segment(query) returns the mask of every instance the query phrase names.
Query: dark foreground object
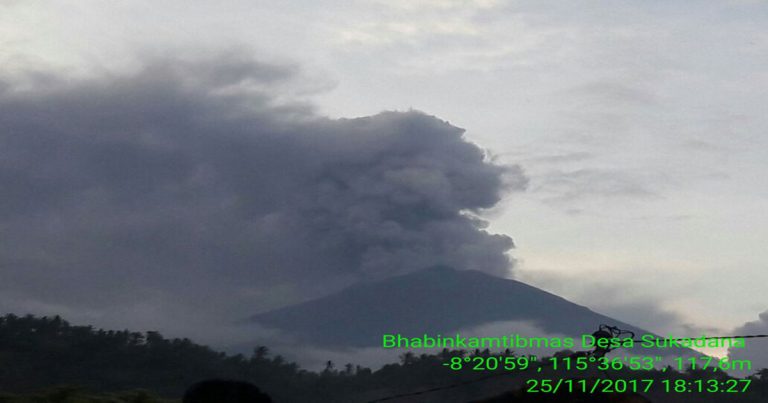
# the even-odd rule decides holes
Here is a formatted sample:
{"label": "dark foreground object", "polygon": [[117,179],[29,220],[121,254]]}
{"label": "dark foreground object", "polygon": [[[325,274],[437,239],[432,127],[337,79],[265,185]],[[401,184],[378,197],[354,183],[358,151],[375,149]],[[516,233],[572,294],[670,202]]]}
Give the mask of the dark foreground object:
{"label": "dark foreground object", "polygon": [[271,403],[272,401],[268,395],[261,392],[258,387],[250,383],[241,381],[223,380],[214,379],[199,382],[191,386],[185,393],[183,399],[183,403]]}
{"label": "dark foreground object", "polygon": [[533,394],[519,392],[512,392],[486,399],[478,400],[470,403],[572,403],[652,403],[650,400],[638,394],[632,393],[603,393],[595,394],[579,393],[537,394]]}

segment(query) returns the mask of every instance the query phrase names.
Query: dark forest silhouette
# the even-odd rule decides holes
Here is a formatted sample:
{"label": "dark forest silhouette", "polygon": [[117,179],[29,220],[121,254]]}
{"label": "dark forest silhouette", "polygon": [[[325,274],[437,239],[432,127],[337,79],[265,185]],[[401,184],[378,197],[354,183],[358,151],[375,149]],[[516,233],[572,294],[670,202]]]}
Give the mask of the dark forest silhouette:
{"label": "dark forest silhouette", "polygon": [[[275,402],[363,402],[397,394],[488,377],[488,372],[453,371],[440,364],[457,355],[492,355],[487,350],[470,352],[444,350],[436,354],[403,354],[400,361],[372,370],[351,364],[339,365],[330,362],[322,372],[307,371],[277,355],[272,356],[266,346],[256,347],[250,356],[225,354],[186,339],[168,339],[156,332],[107,331],[87,326],[73,326],[59,317],[43,317],[6,315],[0,318],[0,402],[11,403],[49,402],[72,403],[157,403],[165,400],[178,402],[190,386],[201,380],[214,378],[250,381]],[[459,402],[480,401],[519,389],[525,380],[536,375],[509,372],[491,379],[448,390],[401,400],[396,402]],[[744,394],[670,394],[649,397],[655,402],[763,402],[768,401],[768,370],[764,369],[753,376],[749,392]],[[611,374],[614,378],[691,379],[730,379],[727,374],[698,371],[679,372],[669,371],[615,372]],[[539,375],[550,378],[575,376],[546,370]],[[511,350],[496,355],[515,355]]]}
{"label": "dark forest silhouette", "polygon": [[199,382],[191,386],[185,393],[181,403],[272,403],[271,398],[265,394],[257,387],[251,383],[242,381],[214,379]]}
{"label": "dark forest silhouette", "polygon": [[526,394],[522,390],[514,391],[490,398],[475,401],[471,403],[653,403],[643,396],[637,393],[610,393],[600,394],[578,393],[563,393],[540,395]]}

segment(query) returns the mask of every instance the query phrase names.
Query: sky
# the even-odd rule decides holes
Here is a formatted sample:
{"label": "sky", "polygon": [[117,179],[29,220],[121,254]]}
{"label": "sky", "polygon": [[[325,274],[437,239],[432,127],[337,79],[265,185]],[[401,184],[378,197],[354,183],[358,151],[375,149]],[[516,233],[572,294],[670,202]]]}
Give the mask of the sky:
{"label": "sky", "polygon": [[[267,309],[365,279],[391,275],[433,263],[449,263],[518,279],[655,332],[680,336],[767,331],[768,200],[767,117],[762,111],[768,100],[768,3],[747,0],[635,2],[450,0],[282,1],[0,1],[0,76],[2,185],[10,190],[1,205],[0,303],[8,309],[68,312],[79,321],[113,325],[170,326],[165,318],[217,310]],[[328,244],[312,244],[301,235],[327,234]],[[182,266],[204,281],[177,281]],[[426,132],[427,143],[390,133]],[[262,286],[241,287],[243,272],[248,274]],[[288,258],[294,270],[274,270]],[[213,245],[230,245],[212,254],[204,251]],[[234,295],[238,298],[212,298],[204,293]],[[85,290],[76,297],[63,295],[71,289]],[[136,290],[149,279],[157,286]],[[140,139],[126,134],[138,128]]]}

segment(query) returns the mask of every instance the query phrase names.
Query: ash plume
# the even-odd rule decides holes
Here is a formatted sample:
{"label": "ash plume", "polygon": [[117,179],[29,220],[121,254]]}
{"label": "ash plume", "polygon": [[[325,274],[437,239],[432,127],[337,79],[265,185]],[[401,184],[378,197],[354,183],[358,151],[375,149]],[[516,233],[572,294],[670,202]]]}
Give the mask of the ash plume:
{"label": "ash plume", "polygon": [[18,78],[4,79],[0,96],[0,271],[0,307],[4,311],[64,314],[73,319],[104,325],[173,328],[174,318],[189,323],[226,312],[233,318],[308,298],[363,279],[379,278],[440,264],[506,275],[513,268],[511,237],[489,233],[474,213],[495,206],[508,186],[524,188],[526,179],[519,167],[492,164],[479,147],[463,138],[463,130],[421,112],[387,112],[357,119],[330,119],[317,115],[310,104],[283,101],[280,94],[298,75],[295,67],[264,64],[244,56],[231,55],[208,61],[151,60],[135,73],[76,78],[52,73],[29,75],[22,85]]}

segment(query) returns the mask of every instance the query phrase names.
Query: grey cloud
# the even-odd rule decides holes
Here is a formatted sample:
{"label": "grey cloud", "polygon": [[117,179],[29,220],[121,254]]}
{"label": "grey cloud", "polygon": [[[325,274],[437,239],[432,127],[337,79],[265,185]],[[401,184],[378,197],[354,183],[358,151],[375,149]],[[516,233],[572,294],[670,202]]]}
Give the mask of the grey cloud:
{"label": "grey cloud", "polygon": [[575,152],[569,152],[558,154],[548,155],[537,157],[531,158],[542,163],[549,163],[556,164],[561,163],[578,162],[586,160],[592,159],[596,156],[592,153],[583,151],[579,151]]}
{"label": "grey cloud", "polygon": [[[766,368],[768,368],[768,339],[764,338],[759,338],[755,339],[746,339],[746,348],[733,348],[729,349],[729,359],[751,360],[752,364],[752,368],[756,370]],[[734,330],[733,335],[745,335],[768,334],[768,309],[764,312],[760,313],[757,321],[748,322]]]}
{"label": "grey cloud", "polygon": [[[549,165],[556,166],[571,163],[578,163],[595,159],[598,156],[594,153],[586,151],[554,151],[542,152],[541,144],[529,150],[518,150],[501,153],[498,157],[508,158],[517,161],[523,161],[524,165],[532,164],[545,166]],[[556,145],[547,144],[547,148],[556,148]]]}
{"label": "grey cloud", "polygon": [[721,329],[703,326],[686,321],[682,314],[665,308],[661,302],[643,300],[639,298],[633,300],[617,302],[621,298],[619,291],[614,291],[614,298],[601,304],[597,303],[596,309],[613,317],[628,321],[634,325],[665,335],[671,334],[677,337],[698,337],[702,334],[721,334]]}
{"label": "grey cloud", "polygon": [[673,334],[677,337],[696,337],[702,334],[722,334],[723,330],[690,323],[681,313],[665,307],[666,301],[655,296],[650,299],[647,290],[654,286],[645,279],[623,275],[606,277],[595,273],[587,273],[563,275],[546,274],[542,272],[535,273],[520,271],[521,276],[530,283],[580,304],[587,306],[595,311],[661,335]]}
{"label": "grey cloud", "polygon": [[717,145],[707,141],[696,139],[692,139],[682,143],[681,147],[688,150],[710,153],[722,153],[728,151],[727,148]]}
{"label": "grey cloud", "polygon": [[543,195],[546,201],[553,203],[569,203],[589,197],[608,198],[622,197],[629,198],[651,198],[658,197],[658,193],[646,185],[647,179],[635,174],[627,173],[611,169],[585,168],[567,171],[555,170],[548,171],[537,177],[530,189],[534,192]]}
{"label": "grey cloud", "polygon": [[633,106],[655,106],[658,104],[654,95],[648,90],[640,88],[636,86],[631,86],[621,83],[609,81],[596,81],[574,87],[564,91],[563,93],[577,98],[606,106],[614,106],[618,105]]}
{"label": "grey cloud", "polygon": [[[490,163],[480,148],[463,139],[463,130],[420,112],[387,112],[365,118],[332,120],[315,115],[310,105],[280,101],[274,93],[297,72],[295,68],[265,64],[231,53],[214,61],[195,63],[156,59],[134,74],[78,79],[60,76],[48,85],[16,89],[12,80],[0,95],[0,291],[2,310],[47,306],[90,314],[85,320],[124,324],[163,323],[163,318],[229,313],[233,317],[321,294],[351,282],[411,271],[438,263],[506,275],[515,262],[505,254],[514,246],[510,237],[488,233],[474,213],[495,206],[509,182],[523,187],[526,179],[519,167]],[[134,305],[153,308],[129,309]]]}

